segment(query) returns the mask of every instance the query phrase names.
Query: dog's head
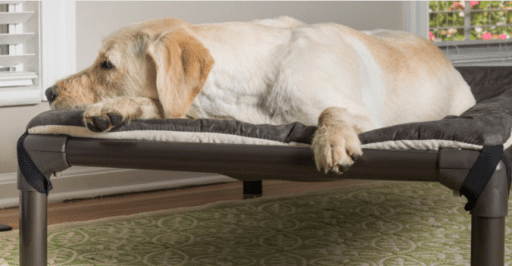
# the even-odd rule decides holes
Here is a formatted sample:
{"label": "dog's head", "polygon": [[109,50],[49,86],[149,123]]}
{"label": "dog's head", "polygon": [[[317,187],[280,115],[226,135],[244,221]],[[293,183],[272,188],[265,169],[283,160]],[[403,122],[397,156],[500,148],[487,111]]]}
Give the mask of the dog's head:
{"label": "dog's head", "polygon": [[150,21],[125,27],[104,40],[98,56],[93,65],[78,73],[59,81],[45,92],[52,109],[84,108],[91,104],[110,98],[122,96],[137,97],[144,97],[156,100],[160,103],[166,117],[180,117],[184,116],[194,98],[201,90],[206,80],[214,61],[209,52],[198,39],[193,36],[193,26],[178,19],[170,18]]}

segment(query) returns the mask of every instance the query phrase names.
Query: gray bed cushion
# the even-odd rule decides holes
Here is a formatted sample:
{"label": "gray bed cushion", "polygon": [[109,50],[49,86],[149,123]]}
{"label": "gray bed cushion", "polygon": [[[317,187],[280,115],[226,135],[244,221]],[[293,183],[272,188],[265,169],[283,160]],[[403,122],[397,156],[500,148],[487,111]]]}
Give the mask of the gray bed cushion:
{"label": "gray bed cushion", "polygon": [[[111,130],[110,133],[118,132],[141,131],[171,131],[205,133],[216,133],[242,136],[252,138],[264,139],[287,143],[295,142],[309,144],[310,139],[317,127],[310,126],[306,126],[298,122],[286,125],[275,126],[271,125],[258,125],[232,120],[200,119],[149,119],[147,120],[133,120],[129,123],[121,123]],[[81,127],[85,128],[82,117],[83,111],[77,110],[50,110],[39,115],[30,121],[27,127],[28,130],[40,126],[55,125]]]}
{"label": "gray bed cushion", "polygon": [[[510,138],[512,127],[512,67],[462,67],[458,69],[470,86],[478,103],[458,117],[454,116],[435,121],[403,124],[374,130],[360,134],[360,140],[366,148],[410,148],[433,149],[444,147],[479,149],[483,146],[487,146],[505,144],[505,149],[510,145],[506,142]],[[122,123],[108,133],[83,133],[88,131],[82,121],[82,111],[76,110],[51,110],[38,115],[28,124],[27,129],[31,134],[74,134],[67,132],[64,128],[80,128],[82,133],[73,136],[78,137],[90,137],[107,138],[114,135],[118,138],[130,138],[128,132],[165,132],[198,133],[230,135],[246,138],[268,140],[285,144],[294,143],[309,144],[316,129],[314,126],[306,126],[300,123],[279,126],[265,125],[256,125],[233,120],[189,119],[137,120],[132,121],[128,124]],[[147,140],[160,140],[162,137],[154,137]],[[138,136],[136,139],[146,139]]]}

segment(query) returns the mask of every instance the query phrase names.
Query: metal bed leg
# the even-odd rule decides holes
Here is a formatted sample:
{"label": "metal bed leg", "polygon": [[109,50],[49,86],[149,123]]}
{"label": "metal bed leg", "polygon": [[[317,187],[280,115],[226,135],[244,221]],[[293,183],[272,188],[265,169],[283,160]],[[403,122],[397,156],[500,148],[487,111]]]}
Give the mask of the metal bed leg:
{"label": "metal bed leg", "polygon": [[[504,261],[505,218],[507,215],[508,209],[509,187],[507,175],[507,169],[503,162],[499,162],[492,176],[470,212],[472,216],[471,227],[471,266],[504,266]],[[444,149],[440,151],[438,163],[439,182],[448,188],[454,191],[459,192],[468,174],[474,163],[479,158],[480,152],[472,151],[463,152],[453,149]],[[466,158],[461,161],[460,158]]]}
{"label": "metal bed leg", "polygon": [[243,181],[243,199],[248,199],[261,197],[262,195],[262,180],[258,180],[256,181]]}
{"label": "metal bed leg", "polygon": [[47,265],[47,195],[36,191],[20,191],[20,228],[19,232],[20,242],[20,252],[19,254],[21,266],[40,266]]}
{"label": "metal bed leg", "polygon": [[18,188],[20,191],[20,213],[19,217],[20,221],[19,225],[20,251],[19,255],[20,261],[20,266],[32,266],[47,265],[47,195],[39,192],[30,186],[19,169],[18,170]]}
{"label": "metal bed leg", "polygon": [[[47,265],[47,194],[37,189],[37,185],[45,180],[36,180],[36,188],[32,187],[28,180],[34,183],[33,179],[41,178],[41,174],[48,180],[52,173],[61,171],[70,167],[66,161],[65,154],[66,136],[31,136],[21,137],[18,146],[19,164],[17,178],[17,186],[20,191],[20,225],[19,223],[20,251],[19,256],[20,266],[42,266]],[[24,149],[27,155],[22,154]]]}
{"label": "metal bed leg", "polygon": [[470,212],[472,216],[471,229],[471,265],[474,266],[504,266],[505,226],[505,218],[508,208],[508,183],[504,164],[500,161],[497,168],[477,202],[475,206]]}
{"label": "metal bed leg", "polygon": [[471,223],[472,227],[471,238],[471,266],[478,265],[504,265],[505,217],[480,217],[473,214]]}

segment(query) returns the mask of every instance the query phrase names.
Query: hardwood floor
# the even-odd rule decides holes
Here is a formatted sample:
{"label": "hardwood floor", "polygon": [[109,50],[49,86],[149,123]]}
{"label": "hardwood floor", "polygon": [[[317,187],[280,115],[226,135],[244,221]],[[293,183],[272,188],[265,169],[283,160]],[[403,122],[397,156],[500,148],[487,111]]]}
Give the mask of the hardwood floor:
{"label": "hardwood floor", "polygon": [[[109,217],[176,208],[181,207],[189,207],[203,205],[209,203],[230,200],[241,199],[243,195],[242,181],[238,182],[167,190],[117,195],[90,199],[66,201],[65,202],[48,204],[48,225],[72,222],[92,220]],[[285,195],[328,188],[342,187],[365,182],[372,182],[365,180],[343,180],[331,182],[294,182],[271,180],[263,180],[263,197]],[[9,225],[18,230],[19,222],[19,208],[8,208],[6,209],[0,209],[0,223]]]}

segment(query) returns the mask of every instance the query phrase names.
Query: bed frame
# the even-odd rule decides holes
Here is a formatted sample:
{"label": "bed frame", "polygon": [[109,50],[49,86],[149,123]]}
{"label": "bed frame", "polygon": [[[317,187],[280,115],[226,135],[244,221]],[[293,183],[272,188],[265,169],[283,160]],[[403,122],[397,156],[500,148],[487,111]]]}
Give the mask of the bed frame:
{"label": "bed frame", "polygon": [[[262,193],[261,179],[273,179],[308,182],[330,181],[344,179],[368,179],[439,182],[453,191],[460,191],[467,176],[480,155],[481,151],[453,149],[441,149],[437,151],[397,150],[381,150],[363,149],[364,155],[354,164],[352,168],[340,176],[320,173],[315,169],[312,149],[305,147],[188,143],[166,143],[150,141],[89,139],[57,135],[29,135],[21,142],[34,164],[48,181],[53,172],[59,172],[71,166],[89,166],[220,173],[244,181],[244,198],[259,197]],[[500,161],[471,212],[471,266],[499,266],[504,265],[505,218],[507,214],[509,189],[506,162]],[[47,194],[33,187],[34,182],[44,186],[44,180],[34,180],[30,173],[33,169],[24,169],[18,168],[18,188],[20,192],[20,266],[46,265],[47,257]]]}

